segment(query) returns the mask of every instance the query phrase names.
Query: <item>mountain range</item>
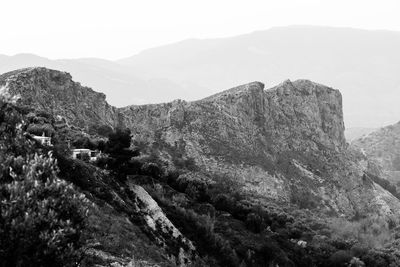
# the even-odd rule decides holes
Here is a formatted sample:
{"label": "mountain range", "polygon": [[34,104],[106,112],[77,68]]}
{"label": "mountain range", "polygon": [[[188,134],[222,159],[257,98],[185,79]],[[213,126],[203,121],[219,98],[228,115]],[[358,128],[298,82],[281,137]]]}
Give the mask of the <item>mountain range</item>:
{"label": "mountain range", "polygon": [[177,161],[192,162],[200,172],[187,172],[188,178],[213,183],[215,177],[224,176],[225,180],[236,184],[249,198],[264,199],[288,203],[300,202],[306,207],[350,217],[360,214],[375,214],[383,212],[383,215],[397,213],[400,207],[400,202],[392,196],[386,194],[380,186],[362,178],[370,172],[365,164],[368,160],[361,153],[352,150],[345,141],[342,105],[342,97],[339,91],[308,80],[285,81],[274,87],[265,90],[263,83],[255,82],[232,88],[200,100],[189,102],[178,100],[164,104],[136,105],[120,108],[116,108],[108,104],[104,94],[96,92],[73,81],[71,74],[44,68],[28,68],[6,73],[0,76],[0,86],[13,96],[20,96],[21,103],[63,118],[71,125],[79,127],[84,131],[99,125],[123,128],[128,128],[132,131],[134,143],[146,148],[149,153],[157,154],[173,166]]}
{"label": "mountain range", "polygon": [[52,60],[32,55],[22,54],[14,56],[0,56],[0,73],[24,67],[43,66],[70,72],[77,80],[106,94],[110,104],[120,107],[135,104],[159,103],[171,101],[175,99],[193,100],[202,98],[227,88],[257,80],[270,87],[286,79],[308,79],[340,89],[344,97],[344,117],[346,128],[376,128],[398,121],[399,108],[396,102],[397,93],[400,83],[397,73],[400,63],[400,54],[397,48],[400,44],[400,36],[399,32],[360,30],[356,29],[302,26],[274,28],[234,37],[215,39],[192,39],[146,50],[134,56],[114,61],[91,58],[83,59]]}
{"label": "mountain range", "polygon": [[[84,250],[85,266],[132,266],[138,258],[145,266],[336,266],[356,263],[368,266],[396,266],[400,261],[396,231],[399,222],[400,203],[399,194],[385,182],[385,170],[356,145],[349,145],[344,134],[343,98],[339,90],[305,79],[285,80],[270,88],[258,81],[243,84],[194,101],[176,100],[164,103],[115,107],[106,102],[106,95],[76,82],[70,73],[41,67],[14,70],[0,75],[0,94],[5,99],[12,97],[15,107],[3,105],[1,120],[7,118],[16,125],[16,131],[27,130],[18,140],[30,135],[29,131],[49,133],[57,144],[49,148],[39,146],[35,153],[51,150],[48,155],[56,154],[60,177],[71,183],[91,201],[90,220],[87,236],[91,237]],[[104,158],[96,162],[85,162],[68,156],[66,143],[83,146],[79,141],[82,137],[87,139],[86,145],[95,146],[94,140],[103,140],[103,148],[98,143],[97,148],[104,149],[104,134],[97,130],[104,126],[113,129],[128,129],[128,136],[110,149],[119,149],[116,163],[126,163],[116,170],[108,168],[116,160]],[[122,142],[142,154],[130,157]],[[392,128],[380,132],[390,132],[390,136],[396,136],[398,131]],[[16,151],[24,151],[20,145],[8,144]],[[117,173],[124,170],[130,173],[121,178]],[[24,117],[22,122],[16,122],[18,112]],[[119,139],[111,134],[108,141]],[[384,143],[392,144],[397,137]],[[124,162],[124,155],[128,155],[128,161]],[[113,156],[113,150],[105,154]]]}

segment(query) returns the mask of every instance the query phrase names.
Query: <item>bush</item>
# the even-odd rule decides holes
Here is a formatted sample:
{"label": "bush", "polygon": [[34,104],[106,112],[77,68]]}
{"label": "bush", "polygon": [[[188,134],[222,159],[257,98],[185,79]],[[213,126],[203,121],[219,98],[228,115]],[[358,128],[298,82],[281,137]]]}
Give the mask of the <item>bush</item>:
{"label": "bush", "polygon": [[350,251],[340,250],[336,252],[329,258],[330,267],[337,267],[346,266],[349,264],[353,257],[352,253]]}
{"label": "bush", "polygon": [[294,266],[294,264],[288,259],[286,254],[279,246],[275,241],[271,240],[267,240],[258,253],[258,257],[261,257],[265,263],[269,263],[268,267],[269,266]]}
{"label": "bush", "polygon": [[260,233],[265,227],[265,224],[263,218],[259,215],[253,212],[248,214],[245,222],[246,226],[246,228],[256,233]]}
{"label": "bush", "polygon": [[90,125],[88,130],[89,134],[97,134],[104,137],[108,137],[113,131],[112,127],[111,127],[107,125],[99,125],[101,126],[95,125]]}
{"label": "bush", "polygon": [[80,148],[93,149],[91,150],[97,149],[97,144],[88,137],[86,136],[79,136],[81,137],[77,137],[74,141],[73,139],[72,144],[75,148]]}
{"label": "bush", "polygon": [[156,178],[160,178],[162,172],[160,168],[157,164],[150,162],[145,162],[141,167],[140,171],[142,175],[145,175],[150,176]]}
{"label": "bush", "polygon": [[[1,261],[0,266],[75,266],[81,255],[80,249],[83,244],[81,232],[85,225],[86,200],[84,196],[76,191],[71,185],[57,177],[57,170],[55,160],[51,157],[45,157],[36,155],[26,158],[9,156],[5,163],[10,171],[0,176],[0,198],[1,202],[0,211],[0,255]],[[5,176],[12,176],[12,182],[5,181]]]}
{"label": "bush", "polygon": [[54,133],[55,132],[54,129],[51,124],[46,123],[44,124],[30,124],[27,129],[27,132],[41,137],[44,132],[45,136],[51,137]]}

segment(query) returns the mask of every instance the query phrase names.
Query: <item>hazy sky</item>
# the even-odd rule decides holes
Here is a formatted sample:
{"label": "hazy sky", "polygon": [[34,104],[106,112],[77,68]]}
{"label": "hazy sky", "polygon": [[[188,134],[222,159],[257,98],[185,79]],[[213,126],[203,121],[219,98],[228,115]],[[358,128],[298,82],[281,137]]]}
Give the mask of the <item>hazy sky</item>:
{"label": "hazy sky", "polygon": [[367,29],[383,29],[400,31],[400,0],[276,0],[272,1],[262,0],[245,0],[241,1],[231,0],[113,0],[0,0],[0,54],[12,55],[18,53],[32,53],[51,58],[97,57],[115,59],[132,55],[144,49],[189,38],[209,38],[231,36],[258,30],[264,30],[274,26],[283,26],[297,24],[352,27]]}

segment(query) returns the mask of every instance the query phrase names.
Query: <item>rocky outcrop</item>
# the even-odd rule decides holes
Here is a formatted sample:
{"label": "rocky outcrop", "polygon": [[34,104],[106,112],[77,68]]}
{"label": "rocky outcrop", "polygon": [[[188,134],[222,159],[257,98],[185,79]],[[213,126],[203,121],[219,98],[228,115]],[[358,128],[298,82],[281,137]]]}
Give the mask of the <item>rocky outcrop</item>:
{"label": "rocky outcrop", "polygon": [[240,149],[249,154],[261,154],[268,149],[276,151],[291,149],[312,150],[321,145],[337,150],[343,149],[345,145],[341,95],[339,91],[308,81],[301,80],[294,82],[287,81],[280,85],[265,91],[263,84],[257,82],[237,87],[196,102],[188,102],[177,100],[171,103],[156,105],[132,106],[121,110],[124,116],[125,124],[140,133],[144,132],[148,135],[157,134],[157,130],[165,128],[182,130],[182,134],[176,131],[183,136],[187,130],[198,132],[213,138],[215,140],[204,140],[209,148],[213,150],[213,145],[227,145],[234,152]]}
{"label": "rocky outcrop", "polygon": [[115,126],[119,123],[117,110],[106,102],[106,95],[96,92],[73,81],[71,75],[68,73],[38,67],[36,68],[28,68],[6,73],[0,76],[0,88],[14,96],[19,96],[21,102],[26,105],[37,110],[43,110],[49,113],[62,116],[71,124],[82,128],[92,125],[104,125]]}
{"label": "rocky outcrop", "polygon": [[[180,266],[188,266],[196,256],[196,250],[192,242],[184,237],[181,233],[170,221],[165,215],[157,203],[140,185],[130,184],[130,189],[134,194],[136,198],[135,200],[137,204],[138,212],[143,217],[146,224],[149,229],[156,234],[158,243],[166,248],[178,246],[179,251],[176,256],[175,262]],[[173,246],[170,244],[174,243]]]}
{"label": "rocky outcrop", "polygon": [[288,80],[270,89],[264,90],[264,85],[258,82],[242,85],[195,102],[177,101],[156,105],[132,106],[120,110],[125,125],[131,128],[136,137],[159,149],[162,155],[173,161],[176,156],[186,159],[193,159],[198,167],[213,182],[214,178],[223,176],[227,183],[231,182],[239,185],[248,198],[259,201],[275,201],[298,204],[303,207],[316,209],[352,217],[357,215],[380,212],[386,215],[396,213],[400,205],[400,201],[390,194],[386,195],[381,187],[363,175],[367,167],[366,157],[348,148],[345,140],[342,107],[342,98],[339,91],[307,80],[299,80],[292,82]]}

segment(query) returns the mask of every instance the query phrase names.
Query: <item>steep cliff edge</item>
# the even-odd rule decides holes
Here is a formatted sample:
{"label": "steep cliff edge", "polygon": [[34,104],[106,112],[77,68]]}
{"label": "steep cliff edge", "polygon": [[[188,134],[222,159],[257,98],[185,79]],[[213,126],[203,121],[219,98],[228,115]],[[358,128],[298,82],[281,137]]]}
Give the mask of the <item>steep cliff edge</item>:
{"label": "steep cliff edge", "polygon": [[106,102],[106,95],[96,92],[73,81],[69,73],[39,67],[22,69],[10,72],[0,75],[0,88],[10,94],[19,96],[21,102],[37,110],[42,110],[51,114],[63,116],[71,124],[83,128],[96,124],[114,126],[118,125],[118,115],[117,110]]}
{"label": "steep cliff edge", "polygon": [[124,115],[125,124],[141,133],[151,134],[162,128],[176,129],[176,132],[197,132],[202,134],[204,139],[210,136],[211,140],[203,140],[211,150],[219,150],[219,145],[223,145],[235,155],[238,149],[247,154],[264,155],[269,151],[296,150],[310,150],[317,149],[319,145],[325,146],[337,150],[341,150],[345,147],[344,130],[341,95],[338,91],[304,80],[294,82],[286,81],[280,85],[265,91],[263,84],[257,82],[237,87],[195,102],[187,102],[178,100],[167,104],[139,106],[132,106],[120,110]]}
{"label": "steep cliff edge", "polygon": [[192,158],[205,179],[212,183],[215,177],[224,176],[227,183],[231,182],[238,183],[247,198],[262,202],[275,201],[298,204],[304,207],[345,215],[349,217],[374,213],[394,214],[400,206],[399,200],[390,194],[383,194],[382,188],[363,174],[367,165],[365,157],[347,148],[344,131],[341,95],[339,91],[307,80],[288,81],[264,91],[264,85],[256,82],[236,87],[195,102],[176,101],[157,105],[132,106],[120,110],[123,115],[124,124],[133,130],[140,142],[144,140],[158,149],[160,153],[174,161],[174,156],[188,160]]}

